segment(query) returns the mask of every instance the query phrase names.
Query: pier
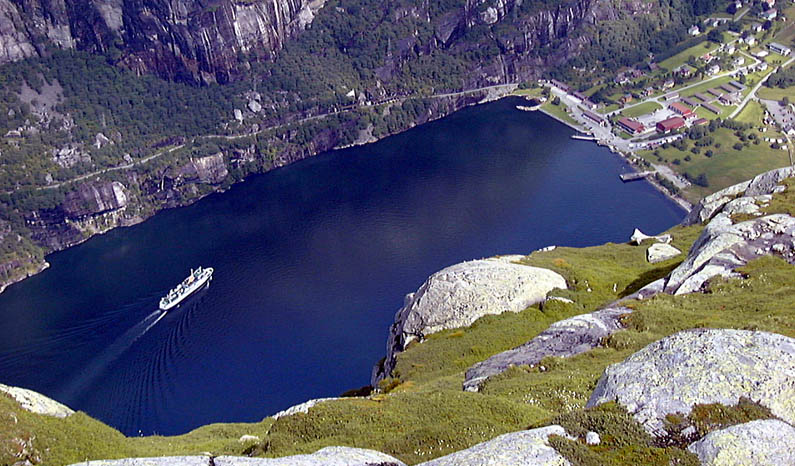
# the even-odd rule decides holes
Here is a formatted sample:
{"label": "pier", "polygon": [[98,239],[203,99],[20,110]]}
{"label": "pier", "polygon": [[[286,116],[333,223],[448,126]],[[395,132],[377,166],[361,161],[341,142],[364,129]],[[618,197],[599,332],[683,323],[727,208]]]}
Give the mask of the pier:
{"label": "pier", "polygon": [[646,178],[647,176],[652,175],[657,172],[653,171],[644,171],[646,172],[624,173],[619,175],[620,179],[624,182],[628,182]]}
{"label": "pier", "polygon": [[597,141],[597,138],[592,136],[576,135],[572,135],[571,137],[572,139],[588,141]]}

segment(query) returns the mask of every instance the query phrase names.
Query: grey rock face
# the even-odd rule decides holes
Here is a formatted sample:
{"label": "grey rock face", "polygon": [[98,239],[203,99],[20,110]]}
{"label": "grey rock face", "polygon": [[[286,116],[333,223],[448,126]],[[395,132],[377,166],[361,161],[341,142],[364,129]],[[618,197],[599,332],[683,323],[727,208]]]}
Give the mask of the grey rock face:
{"label": "grey rock face", "polygon": [[214,466],[406,466],[403,462],[383,453],[372,450],[346,447],[327,447],[309,455],[298,455],[272,459],[223,456],[214,458]]}
{"label": "grey rock face", "polygon": [[132,458],[113,460],[94,460],[72,464],[71,466],[210,466],[210,458],[207,456],[172,456],[169,457]]}
{"label": "grey rock face", "polygon": [[609,335],[620,329],[619,316],[632,312],[629,308],[616,307],[599,310],[592,313],[577,316],[557,322],[537,336],[521,346],[495,355],[481,362],[474,365],[466,371],[463,389],[469,391],[478,391],[483,383],[490,377],[499,374],[513,366],[538,364],[543,358],[549,356],[568,357],[585,352],[599,345],[600,339]]}
{"label": "grey rock face", "polygon": [[51,416],[60,418],[64,418],[74,414],[73,410],[66,406],[34,391],[27,389],[0,384],[0,391],[9,395],[20,404],[22,408],[33,413]]}
{"label": "grey rock face", "polygon": [[589,431],[586,435],[586,443],[589,445],[599,445],[601,441],[599,434],[595,432],[591,431]]}
{"label": "grey rock face", "polygon": [[713,432],[688,447],[689,451],[697,455],[702,465],[709,466],[749,465],[766,466],[791,465],[795,463],[795,428],[788,424],[779,420],[757,420]]}
{"label": "grey rock face", "polygon": [[309,409],[320,403],[337,400],[343,399],[345,398],[333,397],[325,398],[312,399],[307,401],[303,403],[298,404],[281,411],[271,416],[275,419],[277,419],[281,417],[293,415],[299,413],[307,413]]}
{"label": "grey rock face", "polygon": [[0,64],[39,55],[48,42],[60,48],[79,48],[102,53],[118,43],[125,53],[123,64],[137,71],[154,71],[166,77],[208,82],[225,82],[239,70],[238,54],[253,54],[271,59],[288,39],[303,29],[313,20],[315,12],[324,5],[322,1],[309,2],[304,0],[246,1],[221,0],[213,3],[211,8],[204,2],[193,0],[176,0],[168,2],[149,0],[90,0],[78,2],[59,0],[31,0],[20,3],[7,0],[0,0]]}
{"label": "grey rock face", "polygon": [[523,466],[561,466],[571,464],[549,445],[548,438],[552,434],[569,437],[561,426],[554,425],[536,429],[505,434],[467,449],[420,464],[419,466],[483,466],[500,465]]}
{"label": "grey rock face", "polygon": [[763,255],[777,254],[795,265],[795,218],[785,214],[775,214],[739,223],[733,224],[728,214],[721,212],[713,218],[693,245],[686,260],[671,273],[666,281],[665,292],[675,294],[682,294],[698,291],[708,279],[718,275],[725,276],[734,276],[734,269],[746,264],[750,260]]}
{"label": "grey rock face", "polygon": [[744,395],[767,407],[777,416],[791,423],[795,421],[795,339],[772,333],[737,330],[695,329],[680,332],[651,344],[619,363],[609,366],[600,379],[586,406],[591,407],[610,401],[618,401],[652,434],[661,434],[665,415],[679,412],[687,415],[695,404],[714,403],[733,405]]}
{"label": "grey rock face", "polygon": [[654,263],[661,262],[677,256],[681,254],[680,250],[668,244],[662,243],[657,243],[650,246],[647,250],[647,262]]}
{"label": "grey rock face", "polygon": [[739,196],[746,197],[752,197],[772,194],[780,190],[779,183],[784,179],[795,176],[795,167],[785,167],[760,174],[751,180],[734,185],[707,196],[696,205],[682,223],[684,225],[691,225],[701,223],[708,220],[725,206]]}
{"label": "grey rock face", "polygon": [[202,183],[215,184],[221,183],[225,179],[228,174],[228,170],[224,161],[223,154],[220,152],[213,155],[192,159],[190,163],[181,168],[180,175],[187,181],[197,181]]}
{"label": "grey rock face", "polygon": [[87,462],[77,463],[70,466],[212,466],[354,466],[405,466],[404,463],[388,455],[373,450],[345,447],[326,447],[312,454],[306,455],[297,455],[280,458],[257,458],[226,456],[215,457],[211,460],[209,456],[162,457],[144,458],[131,458],[116,460],[94,460]]}
{"label": "grey rock face", "polygon": [[406,345],[415,340],[421,341],[425,336],[442,330],[469,326],[482,316],[507,312],[517,312],[544,300],[548,292],[556,288],[567,288],[565,279],[555,272],[545,269],[521,265],[511,262],[524,256],[503,256],[503,257],[459,263],[433,274],[416,292],[406,295],[404,306],[398,311],[391,327],[387,347],[387,356],[383,370],[375,373],[372,381],[374,385],[393,369],[395,355],[405,349]]}
{"label": "grey rock face", "polygon": [[127,198],[124,185],[119,182],[88,183],[81,184],[78,189],[67,194],[63,203],[63,209],[67,216],[71,218],[79,218],[91,215],[95,215],[106,212],[123,208],[127,205]]}

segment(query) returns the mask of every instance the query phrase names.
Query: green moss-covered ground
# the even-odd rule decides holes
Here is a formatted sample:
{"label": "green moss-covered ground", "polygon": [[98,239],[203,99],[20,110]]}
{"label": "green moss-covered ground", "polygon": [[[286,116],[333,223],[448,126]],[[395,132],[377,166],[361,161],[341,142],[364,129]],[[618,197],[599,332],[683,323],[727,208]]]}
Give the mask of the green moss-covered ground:
{"label": "green moss-covered ground", "polygon": [[[413,464],[454,452],[507,432],[558,422],[576,436],[589,429],[599,432],[603,440],[599,446],[587,446],[581,441],[555,437],[551,443],[574,464],[696,464],[693,456],[686,452],[682,430],[691,425],[700,436],[719,427],[770,416],[763,408],[746,401],[735,407],[711,405],[696,408],[689,416],[670,416],[668,439],[651,439],[621,407],[609,405],[587,410],[584,406],[604,369],[656,340],[688,328],[702,327],[764,330],[795,337],[795,311],[793,266],[776,257],[763,257],[740,269],[746,279],[719,279],[711,281],[708,292],[682,296],[661,295],[622,303],[635,311],[624,318],[626,329],[606,339],[603,346],[572,358],[547,358],[537,367],[517,366],[487,381],[479,394],[461,390],[465,370],[476,362],[529,340],[555,321],[592,310],[627,295],[670,272],[685,256],[652,265],[645,261],[645,248],[621,243],[585,248],[562,248],[530,254],[523,262],[559,271],[571,286],[568,290],[555,290],[551,294],[571,298],[575,303],[551,302],[544,306],[533,306],[521,312],[482,318],[469,327],[440,332],[401,353],[387,391],[366,397],[321,403],[305,413],[251,424],[212,424],[181,436],[130,438],[81,413],[62,420],[26,413],[9,398],[0,395],[0,464],[12,464],[25,455],[39,464],[60,465],[87,459],[203,453],[278,456],[312,452],[327,445],[343,445],[376,449]],[[786,181],[787,188],[764,209],[767,213],[795,211],[795,180]],[[674,245],[685,252],[699,234],[702,226],[673,227]],[[262,441],[243,445],[237,440],[243,435],[257,435]]]}

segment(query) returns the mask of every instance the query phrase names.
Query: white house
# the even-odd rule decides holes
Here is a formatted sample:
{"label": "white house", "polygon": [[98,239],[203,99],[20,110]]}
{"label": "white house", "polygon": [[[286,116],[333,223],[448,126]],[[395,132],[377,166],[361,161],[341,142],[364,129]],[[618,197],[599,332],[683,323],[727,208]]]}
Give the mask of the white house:
{"label": "white house", "polygon": [[708,74],[712,75],[717,74],[720,70],[720,66],[716,64],[714,64],[709,67],[707,71],[709,73]]}
{"label": "white house", "polygon": [[700,34],[700,30],[698,26],[696,25],[692,25],[688,30],[688,34],[692,35],[693,36],[697,36]]}
{"label": "white house", "polygon": [[772,8],[765,11],[760,14],[760,18],[771,21],[775,19],[777,16],[777,10],[773,8]]}
{"label": "white house", "polygon": [[771,42],[768,46],[769,49],[774,52],[784,56],[788,56],[791,52],[791,48],[775,42]]}
{"label": "white house", "polygon": [[755,45],[757,41],[755,37],[756,36],[750,35],[744,39],[744,42],[749,46],[753,46]]}

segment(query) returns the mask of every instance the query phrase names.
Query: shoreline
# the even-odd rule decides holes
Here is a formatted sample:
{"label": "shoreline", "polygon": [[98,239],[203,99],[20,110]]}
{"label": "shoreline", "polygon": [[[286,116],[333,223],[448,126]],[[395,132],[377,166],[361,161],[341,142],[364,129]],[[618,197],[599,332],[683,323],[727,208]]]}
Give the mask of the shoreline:
{"label": "shoreline", "polygon": [[[687,213],[693,208],[693,204],[682,197],[672,193],[653,178],[651,177],[645,177],[644,180],[664,195]],[[551,118],[582,134],[588,134],[583,128],[570,122],[564,120],[539,107],[538,111]],[[611,153],[615,154],[627,163],[631,167],[634,172],[639,173],[643,170],[634,163],[628,155],[619,151],[611,150]],[[604,143],[604,141],[597,139],[594,143]],[[604,147],[610,147],[606,145]]]}
{"label": "shoreline", "polygon": [[[385,135],[379,138],[371,138],[365,141],[358,141],[326,151],[315,153],[301,159],[313,157],[322,153],[345,149],[374,143],[409,130],[446,117],[468,107],[492,102],[506,98],[513,97],[522,98],[514,93],[515,87],[504,93],[499,91],[493,92],[489,91],[479,100],[465,103],[451,112],[437,115],[419,124],[413,124],[399,131]],[[20,282],[45,270],[50,266],[46,259],[50,254],[65,250],[83,243],[98,234],[103,234],[113,229],[132,226],[148,219],[167,209],[187,206],[199,201],[209,195],[226,191],[220,188],[178,206],[161,208],[144,218],[138,217],[135,221],[129,222],[123,221],[112,227],[96,232],[76,243],[60,249],[47,252],[41,264],[35,272],[22,275],[4,283],[0,283],[0,294],[11,285]],[[692,205],[683,199],[672,195],[662,186],[648,178],[645,180],[688,213]],[[583,128],[562,119],[539,107],[538,111],[576,131],[585,134]],[[624,154],[615,153],[628,163],[633,170],[638,171],[638,167],[629,160]],[[275,166],[269,170],[250,174],[249,176],[266,173],[282,166]],[[465,95],[479,91],[475,89],[460,94]],[[242,183],[247,180],[248,176],[243,179],[234,184]]]}

